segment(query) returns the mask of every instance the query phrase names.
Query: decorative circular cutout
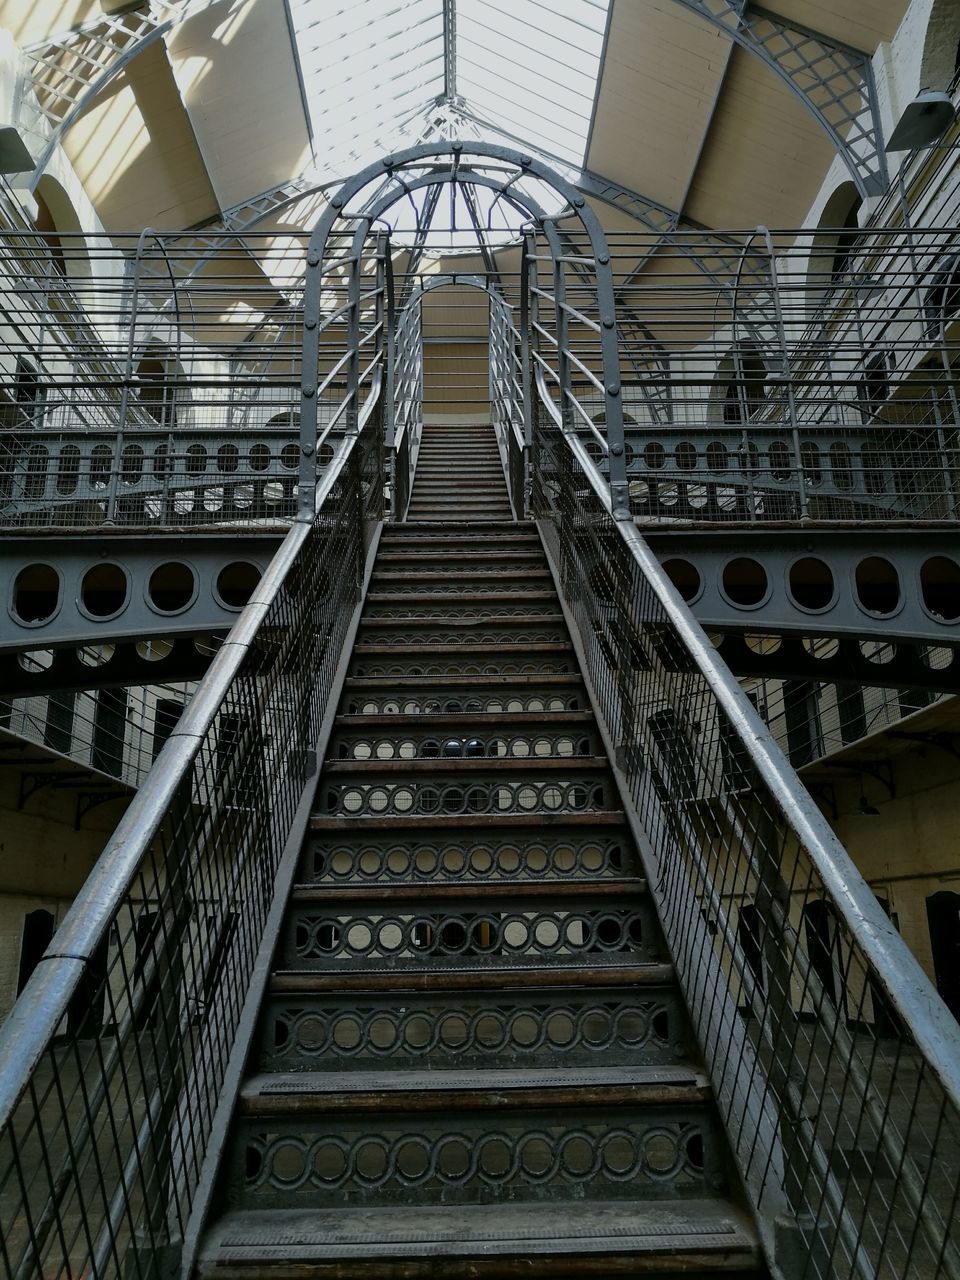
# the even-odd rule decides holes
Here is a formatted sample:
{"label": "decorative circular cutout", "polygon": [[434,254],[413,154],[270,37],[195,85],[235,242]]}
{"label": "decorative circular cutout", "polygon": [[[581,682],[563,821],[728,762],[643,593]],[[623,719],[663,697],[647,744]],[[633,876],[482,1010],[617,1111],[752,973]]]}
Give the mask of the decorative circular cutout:
{"label": "decorative circular cutout", "polygon": [[81,582],[79,597],[79,606],[91,618],[101,620],[117,616],[127,606],[129,595],[129,582],[127,574],[120,565],[112,562],[104,562],[94,566],[85,573]]}
{"label": "decorative circular cutout", "polygon": [[806,612],[822,612],[827,609],[834,603],[836,595],[836,586],[833,573],[826,562],[816,557],[808,556],[797,560],[790,567],[788,574],[788,590],[793,603]]}
{"label": "decorative circular cutout", "polygon": [[702,577],[696,566],[689,561],[678,558],[673,558],[663,562],[662,568],[685,602],[690,603],[698,597],[702,589]]}
{"label": "decorative circular cutout", "polygon": [[225,608],[240,609],[247,604],[262,575],[259,567],[247,561],[236,561],[224,566],[218,575],[216,583],[216,597]]}
{"label": "decorative circular cutout", "polygon": [[899,577],[896,569],[890,561],[882,557],[872,556],[864,559],[857,566],[855,572],[855,585],[858,602],[865,611],[875,615],[888,616],[896,612],[901,603],[901,591]]}
{"label": "decorative circular cutout", "polygon": [[732,604],[740,608],[756,608],[767,599],[770,588],[767,572],[760,562],[748,557],[737,557],[727,563],[723,570],[721,582],[723,593]]}
{"label": "decorative circular cutout", "polygon": [[927,559],[921,567],[920,572],[921,598],[926,611],[937,620],[945,622],[955,622],[960,616],[960,566],[953,559],[943,556],[934,556]]}
{"label": "decorative circular cutout", "polygon": [[111,661],[116,651],[116,646],[110,642],[106,644],[84,646],[76,650],[78,660],[80,664],[89,668],[99,668]]}
{"label": "decorative circular cutout", "polygon": [[173,650],[173,641],[163,638],[153,638],[137,641],[135,647],[137,655],[142,659],[149,662],[163,661]]}
{"label": "decorative circular cutout", "polygon": [[40,626],[50,621],[57,613],[61,604],[61,581],[59,573],[52,565],[38,562],[24,567],[19,572],[14,581],[12,597],[12,614],[19,623],[28,626]]}
{"label": "decorative circular cutout", "polygon": [[17,660],[20,667],[29,674],[39,674],[51,668],[54,661],[54,654],[52,649],[26,651],[18,654]]}
{"label": "decorative circular cutout", "polygon": [[183,611],[193,602],[197,589],[197,577],[192,567],[181,561],[170,561],[157,566],[150,575],[147,590],[148,603],[157,611],[164,614],[175,614]]}

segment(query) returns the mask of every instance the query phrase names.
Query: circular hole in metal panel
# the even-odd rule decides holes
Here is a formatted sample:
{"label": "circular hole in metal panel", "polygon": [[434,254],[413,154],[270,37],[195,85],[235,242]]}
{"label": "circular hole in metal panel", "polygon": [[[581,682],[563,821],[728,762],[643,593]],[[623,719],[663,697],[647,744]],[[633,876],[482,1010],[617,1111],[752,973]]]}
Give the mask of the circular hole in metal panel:
{"label": "circular hole in metal panel", "polygon": [[165,614],[172,614],[180,612],[187,608],[194,598],[197,587],[197,579],[194,570],[184,562],[170,561],[157,566],[150,575],[147,592],[149,602],[154,609]]}
{"label": "circular hole in metal panel", "polygon": [[878,556],[871,556],[860,561],[855,570],[855,582],[857,598],[862,608],[868,612],[880,615],[890,615],[898,609],[901,601],[901,591],[899,578],[896,568],[889,560]]}
{"label": "circular hole in metal panel", "polygon": [[216,592],[219,601],[228,608],[237,609],[244,607],[248,602],[261,577],[261,571],[259,567],[249,562],[237,561],[228,564],[221,569],[217,577]]}
{"label": "circular hole in metal panel", "polygon": [[38,626],[50,621],[59,609],[61,598],[61,580],[57,570],[48,564],[38,562],[26,566],[20,570],[15,579],[13,588],[12,611],[18,621],[27,625]]}
{"label": "circular hole in metal panel", "polygon": [[934,556],[927,559],[921,567],[920,573],[921,593],[924,606],[930,614],[939,620],[953,622],[960,618],[960,566],[953,559],[943,556]]}
{"label": "circular hole in metal panel", "polygon": [[764,602],[769,590],[769,582],[767,572],[760,562],[749,557],[737,557],[727,563],[722,572],[722,584],[724,592],[729,601],[736,606],[749,608],[758,606]]}
{"label": "circular hole in metal panel", "polygon": [[129,583],[127,575],[121,566],[115,563],[106,562],[95,565],[84,574],[80,588],[80,605],[89,616],[96,619],[105,619],[114,617],[124,609],[127,603],[129,594]]}
{"label": "circular hole in metal panel", "polygon": [[833,602],[835,595],[835,582],[833,573],[829,566],[820,558],[807,556],[797,560],[791,565],[788,575],[788,585],[791,598],[800,608],[809,611],[819,611],[828,608]]}
{"label": "circular hole in metal panel", "polygon": [[696,566],[689,561],[679,558],[672,558],[663,562],[662,567],[667,576],[685,602],[692,602],[699,594],[702,587],[702,577]]}

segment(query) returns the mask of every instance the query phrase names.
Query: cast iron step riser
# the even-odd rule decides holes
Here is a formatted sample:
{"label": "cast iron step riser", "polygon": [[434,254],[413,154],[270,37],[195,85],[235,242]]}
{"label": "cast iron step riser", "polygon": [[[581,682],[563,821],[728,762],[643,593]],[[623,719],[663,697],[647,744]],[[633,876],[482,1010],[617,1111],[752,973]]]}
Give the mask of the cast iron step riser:
{"label": "cast iron step riser", "polygon": [[375,1071],[552,1068],[690,1065],[690,1036],[681,1002],[672,987],[629,991],[609,987],[589,990],[409,993],[400,1002],[393,996],[295,996],[269,995],[261,1015],[253,1059],[260,1072],[329,1071]]}
{"label": "cast iron step riser", "polygon": [[358,658],[350,667],[351,677],[365,679],[420,676],[427,678],[446,676],[485,677],[492,681],[505,677],[568,674],[576,671],[576,665],[572,658],[534,655],[527,659],[493,660],[485,661],[468,656],[431,659],[396,651],[396,656],[373,659]]}
{"label": "cast iron step riser", "polygon": [[231,1172],[232,1208],[272,1209],[365,1207],[545,1203],[561,1198],[602,1201],[699,1197],[717,1193],[725,1184],[723,1144],[715,1122],[706,1107],[620,1106],[518,1111],[489,1110],[461,1111],[447,1118],[425,1115],[334,1117],[325,1122],[311,1118],[239,1120],[227,1159]]}
{"label": "cast iron step riser", "polygon": [[[409,656],[416,660],[438,657],[448,657],[454,654],[462,656],[476,656],[489,654],[488,647],[466,634],[453,642],[438,641],[408,644]],[[514,657],[546,654],[557,655],[571,655],[574,647],[567,641],[554,642],[537,640],[533,641],[513,641],[506,644],[497,652]],[[381,644],[377,640],[365,639],[357,642],[354,648],[354,655],[358,660],[396,656],[395,646]]]}
{"label": "cast iron step riser", "polygon": [[[532,548],[527,552],[516,551],[504,552],[490,548],[484,550],[470,549],[462,549],[457,554],[457,562],[463,568],[472,568],[476,564],[482,568],[491,567],[495,564],[505,564],[510,568],[540,567],[545,559]],[[375,562],[382,568],[429,566],[435,564],[449,566],[449,550],[420,550],[406,549],[380,553]]]}
{"label": "cast iron step riser", "polygon": [[598,754],[603,751],[599,734],[558,729],[548,732],[534,730],[509,734],[488,731],[451,728],[444,734],[441,728],[404,734],[387,732],[365,733],[344,731],[334,734],[329,749],[329,758],[336,761],[401,760],[422,761],[439,758],[514,760],[545,759],[567,761]]}
{"label": "cast iron step riser", "polygon": [[611,809],[616,803],[616,792],[612,780],[591,775],[561,773],[562,763],[550,761],[556,776],[526,781],[517,781],[502,776],[493,778],[440,775],[421,777],[370,776],[355,774],[352,778],[324,780],[318,789],[315,814],[351,818],[395,816],[441,815],[480,817],[490,815],[501,817],[515,814],[548,813],[552,815],[595,813]]}
{"label": "cast iron step riser", "polygon": [[444,688],[437,679],[428,683],[427,689],[398,691],[396,679],[382,683],[372,682],[364,688],[358,681],[348,685],[347,696],[340,708],[346,714],[416,714],[420,713],[462,715],[475,711],[481,713],[502,712],[507,721],[512,713],[578,711],[588,709],[588,699],[579,682],[570,682],[567,677],[553,677],[571,687],[545,688],[542,683],[519,686],[515,676],[513,691],[497,690],[478,694],[470,686],[453,684],[452,678]]}
{"label": "cast iron step riser", "polygon": [[[410,1232],[403,1232],[400,1244],[385,1243],[361,1229],[359,1240],[346,1257],[336,1256],[343,1251],[329,1244],[325,1234],[316,1250],[310,1245],[295,1249],[288,1246],[289,1230],[284,1228],[278,1244],[270,1244],[271,1232],[256,1232],[257,1245],[247,1248],[231,1248],[199,1261],[196,1272],[197,1280],[250,1280],[261,1275],[271,1280],[372,1280],[442,1280],[520,1280],[611,1280],[621,1276],[660,1280],[675,1280],[679,1272],[687,1280],[757,1280],[760,1274],[750,1263],[755,1254],[746,1244],[729,1254],[700,1247],[697,1235],[670,1248],[665,1262],[663,1250],[646,1257],[637,1252],[646,1243],[641,1231],[631,1241],[621,1237],[601,1242],[593,1232],[583,1232],[587,1253],[557,1254],[551,1249],[532,1254],[513,1242],[504,1242],[509,1252],[492,1254],[488,1245],[478,1254],[467,1243],[458,1248],[444,1248],[442,1257],[433,1242],[412,1243]],[[375,1273],[370,1273],[371,1259],[375,1259]],[[296,1256],[297,1262],[276,1261]]]}
{"label": "cast iron step riser", "polygon": [[287,917],[277,959],[283,968],[299,970],[343,970],[386,965],[395,970],[416,971],[445,968],[454,970],[469,962],[490,966],[541,968],[556,962],[598,966],[610,963],[658,962],[664,951],[648,897],[620,903],[592,902],[585,896],[570,897],[570,884],[565,896],[553,903],[524,898],[519,886],[513,902],[491,902],[482,896],[463,895],[461,902],[431,902],[426,896],[419,908],[379,901],[367,904],[303,903],[295,901]]}
{"label": "cast iron step riser", "polygon": [[429,887],[456,884],[469,890],[473,885],[576,882],[601,883],[606,879],[640,875],[640,866],[631,842],[623,833],[600,831],[594,834],[577,832],[534,835],[528,830],[499,830],[492,833],[475,832],[385,836],[338,834],[312,835],[306,840],[298,868],[298,883],[366,885],[417,884]]}
{"label": "cast iron step riser", "polygon": [[419,525],[409,524],[389,527],[382,533],[380,546],[391,554],[402,549],[407,549],[415,553],[445,551],[451,547],[475,552],[480,549],[540,552],[542,548],[538,537],[533,533],[516,532],[525,526],[517,524],[506,530],[501,526],[495,530],[486,529],[482,526],[472,527],[470,531],[454,532],[449,529],[442,531],[425,530]]}
{"label": "cast iron step riser", "polygon": [[409,644],[419,647],[454,644],[460,642],[489,646],[494,645],[564,643],[565,634],[561,626],[554,622],[534,618],[521,619],[498,619],[489,624],[479,621],[461,625],[449,619],[421,621],[411,620],[369,619],[359,628],[358,639],[361,644],[381,644],[401,653]]}

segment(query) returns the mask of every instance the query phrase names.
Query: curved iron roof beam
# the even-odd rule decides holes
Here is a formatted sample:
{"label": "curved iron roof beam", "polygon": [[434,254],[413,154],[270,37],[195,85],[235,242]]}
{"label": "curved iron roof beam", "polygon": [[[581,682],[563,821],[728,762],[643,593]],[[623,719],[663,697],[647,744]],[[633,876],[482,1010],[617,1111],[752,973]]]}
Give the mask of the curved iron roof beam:
{"label": "curved iron roof beam", "polygon": [[788,88],[820,125],[846,166],[862,198],[882,194],[888,185],[888,179],[878,98],[871,55],[746,1],[742,0],[672,0],[730,37],[737,45],[765,64]]}
{"label": "curved iron roof beam", "polygon": [[[196,15],[217,0],[163,0],[162,9],[171,15],[162,19],[155,11],[158,6],[154,5],[145,13],[127,9],[28,48],[25,52],[37,68],[63,72],[55,58],[59,52],[69,53],[82,40],[95,41],[100,56],[107,55],[102,62],[96,57],[84,61],[95,68],[94,74],[75,98],[62,89],[59,93],[43,85],[36,73],[33,78],[44,115],[53,127],[30,180],[30,191],[34,190],[56,150],[73,124],[86,112],[96,98],[141,53],[159,41],[183,20]],[[61,117],[49,106],[43,107],[44,95],[69,105]],[[117,36],[126,38],[123,44],[115,40]]]}

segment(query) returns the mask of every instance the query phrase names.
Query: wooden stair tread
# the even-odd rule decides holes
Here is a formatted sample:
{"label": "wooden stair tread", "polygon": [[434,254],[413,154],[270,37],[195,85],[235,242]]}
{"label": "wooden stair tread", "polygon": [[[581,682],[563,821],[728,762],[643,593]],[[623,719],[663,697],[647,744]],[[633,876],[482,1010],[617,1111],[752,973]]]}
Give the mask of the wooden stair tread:
{"label": "wooden stair tread", "polygon": [[675,983],[675,975],[670,964],[654,961],[588,966],[557,961],[539,968],[528,966],[501,966],[495,969],[463,966],[455,970],[401,970],[384,965],[349,971],[290,969],[276,969],[270,976],[271,993],[297,995],[350,992],[454,991],[525,990],[562,990],[669,987]]}
{"label": "wooden stair tread", "polygon": [[625,877],[616,879],[544,879],[524,881],[506,880],[472,881],[468,883],[431,884],[420,881],[407,884],[377,881],[358,885],[314,884],[296,883],[290,901],[323,905],[339,903],[413,902],[417,903],[446,902],[462,903],[469,911],[495,898],[518,904],[539,899],[562,897],[565,902],[586,898],[628,900],[647,893],[647,882],[640,877]]}
{"label": "wooden stair tread", "polygon": [[265,1072],[246,1078],[239,1096],[239,1113],[248,1117],[296,1113],[301,1116],[350,1110],[419,1112],[512,1107],[524,1110],[541,1106],[590,1106],[600,1101],[604,1105],[700,1106],[710,1099],[710,1085],[705,1076],[687,1067],[657,1067],[632,1068],[572,1067],[557,1069],[398,1069],[391,1071]]}
{"label": "wooden stair tread", "polygon": [[427,830],[500,830],[526,827],[536,829],[563,827],[610,827],[625,828],[625,817],[621,810],[595,810],[584,812],[558,812],[523,814],[510,813],[474,814],[439,813],[434,815],[335,816],[315,815],[310,818],[310,828],[315,831],[335,831],[386,830],[397,833]]}
{"label": "wooden stair tread", "polygon": [[[759,1266],[760,1256],[756,1235],[747,1217],[722,1200],[679,1199],[638,1203],[634,1201],[570,1201],[446,1206],[283,1211],[234,1211],[226,1213],[205,1237],[199,1260],[200,1274],[230,1278],[226,1267],[237,1266],[236,1274],[251,1275],[253,1268],[282,1272],[284,1279],[306,1275],[349,1276],[340,1263],[357,1262],[356,1277],[395,1280],[417,1274],[409,1269],[411,1258],[432,1259],[423,1273],[439,1280],[525,1276],[550,1277],[577,1273],[557,1268],[584,1254],[604,1268],[583,1273],[595,1276],[654,1274],[669,1259],[671,1272],[702,1270],[734,1272]],[[396,1260],[397,1270],[384,1270],[388,1261]],[[450,1269],[437,1270],[447,1258]]]}

